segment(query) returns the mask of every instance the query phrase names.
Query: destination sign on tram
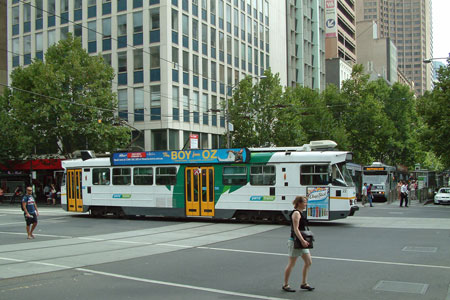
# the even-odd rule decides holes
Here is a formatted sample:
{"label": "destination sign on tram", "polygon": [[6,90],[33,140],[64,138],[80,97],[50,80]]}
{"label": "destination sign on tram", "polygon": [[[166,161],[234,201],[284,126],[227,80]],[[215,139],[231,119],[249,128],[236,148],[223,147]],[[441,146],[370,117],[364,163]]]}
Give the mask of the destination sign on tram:
{"label": "destination sign on tram", "polygon": [[136,165],[187,164],[203,164],[244,163],[249,161],[250,157],[250,153],[248,149],[244,148],[233,148],[231,149],[206,149],[184,150],[162,151],[130,152],[113,153],[111,157],[111,163],[113,166],[126,165]]}
{"label": "destination sign on tram", "polygon": [[363,169],[366,171],[384,171],[385,169],[385,167],[364,167]]}

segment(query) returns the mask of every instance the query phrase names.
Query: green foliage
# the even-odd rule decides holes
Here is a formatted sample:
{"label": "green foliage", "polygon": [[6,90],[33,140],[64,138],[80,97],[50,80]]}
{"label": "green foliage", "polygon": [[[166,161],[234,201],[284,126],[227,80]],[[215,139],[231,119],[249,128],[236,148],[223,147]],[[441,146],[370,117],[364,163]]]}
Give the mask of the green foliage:
{"label": "green foliage", "polygon": [[418,99],[417,110],[423,121],[423,126],[420,132],[420,138],[425,147],[432,150],[436,158],[447,168],[450,166],[450,140],[448,137],[450,130],[450,59],[445,67],[441,67],[438,71],[438,80],[432,92],[428,92],[422,97]]}
{"label": "green foliage", "polygon": [[365,165],[376,161],[380,161],[390,165],[405,165],[412,167],[419,159],[423,160],[427,157],[426,153],[418,142],[418,132],[423,129],[415,109],[416,103],[413,92],[406,86],[397,83],[390,86],[383,80],[369,81],[369,76],[364,73],[363,65],[355,65],[352,72],[352,77],[344,82],[341,92],[335,85],[329,85],[322,93],[302,86],[282,90],[278,75],[271,74],[270,69],[264,73],[265,77],[253,85],[251,76],[240,82],[229,101],[228,107],[230,122],[234,124],[233,145],[241,147],[254,147],[271,145],[282,146],[297,146],[315,140],[331,139],[337,142],[340,149],[353,151],[355,162]]}
{"label": "green foliage", "polygon": [[115,126],[116,121],[114,114],[117,108],[117,99],[111,88],[111,82],[114,77],[114,72],[112,68],[103,62],[102,57],[91,57],[82,47],[80,39],[74,39],[69,34],[68,38],[49,48],[45,56],[45,62],[37,60],[27,67],[17,67],[11,74],[12,87],[5,96],[3,100],[8,108],[6,118],[20,128],[19,132],[20,138],[17,142],[17,146],[21,153],[28,154],[34,153],[36,146],[37,152],[46,153],[59,153],[68,156],[75,150],[88,148],[97,151],[110,151],[125,144],[130,139],[129,128]]}

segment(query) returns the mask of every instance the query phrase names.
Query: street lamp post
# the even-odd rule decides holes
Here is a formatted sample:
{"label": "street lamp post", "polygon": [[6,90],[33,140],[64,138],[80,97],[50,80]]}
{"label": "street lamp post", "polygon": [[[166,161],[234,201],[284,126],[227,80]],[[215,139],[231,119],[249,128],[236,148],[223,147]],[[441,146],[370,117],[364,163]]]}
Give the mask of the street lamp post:
{"label": "street lamp post", "polygon": [[449,57],[435,58],[431,58],[423,60],[423,63],[427,63],[426,64],[430,63],[434,60],[448,60],[450,58],[450,54],[449,52]]}

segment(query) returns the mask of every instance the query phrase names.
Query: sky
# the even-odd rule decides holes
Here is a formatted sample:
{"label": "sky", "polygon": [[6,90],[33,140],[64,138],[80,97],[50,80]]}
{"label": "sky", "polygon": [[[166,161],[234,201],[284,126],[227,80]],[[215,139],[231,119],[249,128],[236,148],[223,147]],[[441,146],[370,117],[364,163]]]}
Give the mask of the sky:
{"label": "sky", "polygon": [[432,9],[433,31],[433,58],[449,57],[450,47],[450,36],[449,32],[450,26],[450,0],[432,0]]}

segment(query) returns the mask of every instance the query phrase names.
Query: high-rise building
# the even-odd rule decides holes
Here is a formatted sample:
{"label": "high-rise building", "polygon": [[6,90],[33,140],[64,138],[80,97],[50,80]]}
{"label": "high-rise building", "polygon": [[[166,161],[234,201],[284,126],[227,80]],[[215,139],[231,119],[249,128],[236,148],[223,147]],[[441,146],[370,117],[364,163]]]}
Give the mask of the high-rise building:
{"label": "high-rise building", "polygon": [[416,94],[420,95],[432,88],[432,68],[431,64],[424,64],[422,61],[432,56],[431,0],[362,0],[356,2],[356,10],[357,20],[377,20],[379,27],[379,33],[381,38],[389,38],[393,41],[397,48],[398,54],[398,63],[400,71],[408,78],[414,82]]}
{"label": "high-rise building", "polygon": [[258,78],[269,66],[269,0],[144,0],[40,0],[30,1],[8,0],[8,48],[9,52],[8,65],[10,71],[19,65],[26,66],[34,59],[44,59],[44,54],[48,47],[67,36],[69,32],[82,39],[83,47],[92,55],[102,55],[105,61],[113,67],[117,75],[113,82],[113,88],[118,94],[118,116],[137,130],[133,133],[137,145],[146,150],[182,149],[191,134],[198,134],[200,148],[216,148],[225,146],[226,118],[225,104],[233,89],[246,74]]}
{"label": "high-rise building", "polygon": [[0,95],[2,95],[4,89],[7,84],[8,80],[7,81],[8,76],[7,67],[7,30],[6,31],[7,25],[7,16],[6,14],[7,0],[0,0],[0,45],[2,45],[0,48]]}
{"label": "high-rise building", "polygon": [[285,86],[293,86],[300,85],[314,89],[323,90],[325,87],[325,65],[324,14],[323,1],[317,0],[269,0],[271,16],[269,27],[271,40],[270,61],[272,72],[280,74],[281,84]]}
{"label": "high-rise building", "polygon": [[340,58],[352,64],[356,63],[356,38],[355,5],[355,0],[325,0],[325,11],[326,33],[325,43],[326,45],[326,59]]}
{"label": "high-rise building", "polygon": [[398,65],[397,61],[398,59],[396,46],[395,45],[390,38],[378,38],[378,25],[377,25],[376,21],[370,20],[366,21],[357,21],[357,43],[358,47],[357,60],[358,64],[362,64],[365,68],[365,72],[370,75],[370,80],[375,80],[382,78],[391,85],[398,81],[398,72],[397,74]]}

